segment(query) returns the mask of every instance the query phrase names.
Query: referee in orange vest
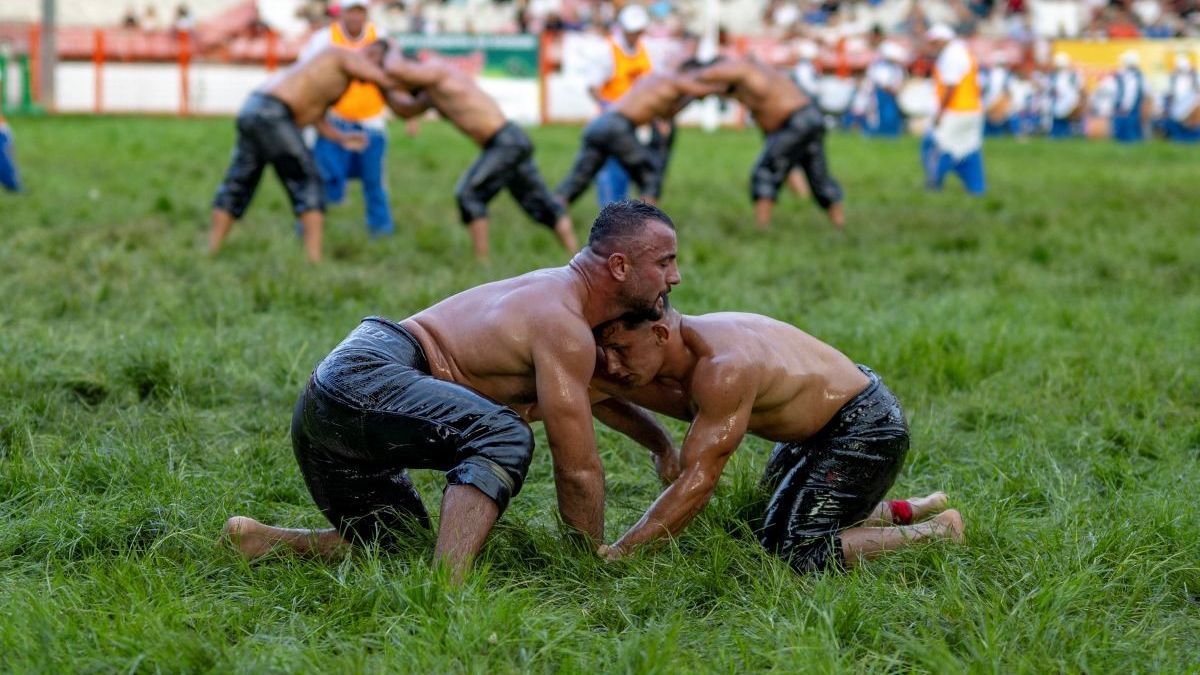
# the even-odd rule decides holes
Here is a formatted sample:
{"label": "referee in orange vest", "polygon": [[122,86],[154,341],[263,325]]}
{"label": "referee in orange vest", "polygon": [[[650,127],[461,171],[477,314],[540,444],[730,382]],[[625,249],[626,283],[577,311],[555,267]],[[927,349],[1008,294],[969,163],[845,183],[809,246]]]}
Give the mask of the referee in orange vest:
{"label": "referee in orange vest", "polygon": [[[644,7],[631,3],[620,10],[617,21],[618,29],[608,39],[608,51],[605,59],[597,70],[593,85],[588,88],[588,92],[604,112],[608,109],[629,90],[638,79],[651,72],[652,64],[641,36],[650,23],[649,15]],[[627,198],[629,187],[629,176],[615,159],[610,158],[597,176],[595,183],[600,206]]]}
{"label": "referee in orange vest", "polygon": [[[318,127],[318,138],[312,150],[324,185],[326,202],[333,204],[343,202],[347,180],[357,178],[361,181],[366,207],[366,221],[371,237],[393,234],[394,230],[384,175],[384,159],[387,147],[385,101],[377,86],[361,82],[352,82],[348,90],[332,107]],[[313,35],[301,55],[301,61],[331,44],[359,50],[380,38],[376,26],[368,20],[368,0],[341,0],[337,21]]]}

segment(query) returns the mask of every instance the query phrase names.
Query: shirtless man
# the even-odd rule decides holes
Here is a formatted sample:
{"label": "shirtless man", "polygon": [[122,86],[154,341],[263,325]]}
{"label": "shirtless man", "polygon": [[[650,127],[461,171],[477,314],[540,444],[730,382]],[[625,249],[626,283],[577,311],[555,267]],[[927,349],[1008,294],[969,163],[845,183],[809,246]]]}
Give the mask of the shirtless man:
{"label": "shirtless man", "polygon": [[533,159],[534,148],[527,134],[517,125],[506,119],[497,102],[479,87],[471,76],[447,64],[435,61],[419,62],[399,55],[388,61],[387,72],[412,94],[400,94],[404,103],[391,108],[401,116],[412,118],[432,107],[483,149],[482,153],[460,178],[455,191],[462,222],[469,228],[476,258],[484,261],[488,256],[488,204],[502,188],[507,188],[523,209],[532,219],[552,229],[563,248],[571,255],[579,249],[566,208],[553,199],[543,180]]}
{"label": "shirtless man", "polygon": [[[799,572],[845,567],[927,537],[962,541],[964,525],[957,511],[945,509],[947,496],[939,492],[925,498],[880,502],[900,470],[909,446],[908,426],[897,400],[875,373],[793,326],[758,315],[733,312],[684,317],[667,305],[658,319],[620,318],[597,329],[605,373],[594,381],[593,386],[636,404],[692,423],[678,458],[681,472],[632,528],[600,554],[614,560],[651,541],[676,535],[708,504],[725,464],[747,433],[777,442],[764,475],[765,486],[773,493],[758,533],[762,546],[786,559]],[[930,521],[910,524],[937,513]]]}
{"label": "shirtless man", "polygon": [[542,270],[466,290],[398,323],[376,317],[366,319],[316,367],[295,409],[291,432],[297,460],[315,502],[334,527],[326,530],[296,530],[268,526],[239,515],[228,519],[224,531],[245,556],[254,558],[278,547],[329,556],[351,541],[390,540],[409,527],[429,527],[429,518],[405,470],[412,468],[447,471],[435,557],[460,579],[501,513],[522,487],[533,451],[533,433],[513,407],[538,402],[544,415],[562,519],[598,546],[603,538],[604,481],[592,426],[588,385],[597,359],[592,328],[625,312],[650,308],[679,281],[674,226],[666,214],[645,203],[625,201],[607,205],[594,222],[587,246],[565,267]]}
{"label": "shirtless man", "polygon": [[794,165],[803,170],[813,197],[826,212],[832,223],[839,228],[844,227],[843,196],[841,188],[829,173],[824,148],[824,119],[819,109],[786,74],[752,59],[719,59],[698,73],[697,78],[701,83],[721,85],[724,95],[734,98],[746,106],[765,135],[764,147],[752,170],[751,179],[751,197],[754,202],[756,223],[760,229],[768,229],[779,190]]}
{"label": "shirtless man", "polygon": [[314,158],[302,138],[300,129],[315,123],[322,134],[350,149],[361,149],[366,139],[357,135],[340,133],[325,121],[326,110],[336,102],[355,80],[378,85],[389,100],[392,95],[387,88],[396,86],[382,68],[389,46],[386,41],[378,41],[359,51],[337,46],[326,47],[306,61],[298,62],[269,80],[250,95],[237,117],[238,139],[228,171],[214,198],[211,216],[210,254],[217,253],[236,219],[240,218],[250,203],[266,164],[272,165],[284,185],[303,230],[304,245],[309,262],[318,262],[321,256],[324,216],[323,187]]}
{"label": "shirtless man", "polygon": [[586,190],[609,157],[614,157],[639,187],[644,200],[654,203],[660,196],[664,171],[656,157],[666,157],[665,152],[648,148],[640,143],[635,133],[636,128],[650,123],[671,120],[691,99],[719,93],[723,87],[700,84],[688,73],[696,68],[696,62],[688,62],[676,74],[654,73],[642,77],[613,106],[590,123],[584,130],[582,144],[568,176],[554,191],[564,203],[572,203]]}

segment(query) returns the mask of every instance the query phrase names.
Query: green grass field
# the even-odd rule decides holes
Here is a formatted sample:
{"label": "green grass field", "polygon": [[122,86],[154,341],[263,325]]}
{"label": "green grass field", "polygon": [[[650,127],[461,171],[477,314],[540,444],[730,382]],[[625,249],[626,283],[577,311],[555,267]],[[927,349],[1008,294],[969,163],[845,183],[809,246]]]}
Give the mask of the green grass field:
{"label": "green grass field", "polygon": [[[448,127],[430,123],[416,139],[394,134],[388,169],[398,236],[368,241],[356,186],[349,204],[331,211],[325,265],[305,265],[282,191],[272,176],[216,261],[203,256],[208,205],[232,146],[230,120],[51,118],[13,121],[28,194],[0,201],[0,671],[600,672],[777,671],[1200,672],[1200,247],[1195,148],[1000,142],[987,145],[990,196],[971,200],[955,184],[938,196],[920,191],[915,139],[883,143],[836,135],[829,142],[832,165],[848,194],[849,231],[835,234],[812,205],[785,197],[773,233],[759,234],[751,225],[746,173],[759,145],[754,132],[681,133],[662,206],[678,221],[683,282],[672,298],[683,311],[748,310],[791,321],[879,371],[907,407],[914,445],[894,496],[945,489],[968,523],[966,546],[917,546],[848,573],[801,577],[759,549],[745,528],[769,445],[751,440],[736,454],[712,504],[671,548],[608,566],[560,540],[544,434],[524,491],[506,514],[465,587],[455,590],[430,569],[431,536],[396,554],[362,550],[334,564],[280,556],[249,565],[216,540],[224,518],[238,513],[281,524],[323,526],[292,458],[288,427],[294,400],[314,364],[367,314],[402,317],[470,285],[564,262],[550,234],[525,220],[508,196],[495,202],[491,267],[474,265],[450,192],[475,150]],[[649,460],[631,441],[597,430],[608,482],[608,539],[631,525],[658,492]],[[564,174],[576,145],[577,127],[534,130],[542,170],[554,182]],[[436,509],[442,476],[417,472],[425,503]],[[581,234],[597,211],[590,193],[574,209]]]}

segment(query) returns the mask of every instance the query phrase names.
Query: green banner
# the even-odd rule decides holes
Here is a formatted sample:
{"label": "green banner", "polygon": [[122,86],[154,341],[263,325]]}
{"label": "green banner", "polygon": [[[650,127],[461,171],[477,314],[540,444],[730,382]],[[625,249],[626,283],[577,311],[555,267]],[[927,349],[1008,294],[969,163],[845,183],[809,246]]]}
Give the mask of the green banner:
{"label": "green banner", "polygon": [[464,35],[454,34],[434,35],[412,34],[396,34],[391,36],[402,49],[415,51],[419,57],[424,53],[435,53],[441,57],[457,63],[469,72],[481,77],[512,79],[537,79],[539,72],[539,38],[535,35]]}

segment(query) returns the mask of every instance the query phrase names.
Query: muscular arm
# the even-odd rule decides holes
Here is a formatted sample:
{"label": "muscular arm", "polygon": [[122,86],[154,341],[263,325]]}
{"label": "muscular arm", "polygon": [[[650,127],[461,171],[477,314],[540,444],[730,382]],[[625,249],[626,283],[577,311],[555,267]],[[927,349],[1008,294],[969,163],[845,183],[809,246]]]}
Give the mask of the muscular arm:
{"label": "muscular arm", "polygon": [[353,79],[374,84],[385,90],[396,86],[396,82],[379,66],[359,52],[346,50],[343,56],[343,66],[348,75]]}
{"label": "muscular arm", "polygon": [[415,117],[423,113],[431,107],[431,100],[426,92],[422,91],[415,96],[409,92],[392,89],[386,91],[386,100],[389,107],[397,116],[407,119]]}
{"label": "muscular arm", "polygon": [[684,441],[681,456],[682,473],[656,500],[642,518],[611,547],[608,554],[610,558],[619,557],[642,545],[663,537],[677,535],[701,511],[711,498],[726,463],[745,435],[755,397],[755,387],[747,372],[708,362],[699,366],[693,378],[693,394],[699,406],[699,411]]}
{"label": "muscular arm", "polygon": [[533,346],[533,355],[539,412],[543,419],[552,457],[559,510],[565,523],[590,538],[595,545],[602,543],[604,526],[604,477],[595,441],[588,387],[595,361],[595,345],[590,331],[581,321],[578,330],[558,325],[536,328],[534,332],[538,337]]}
{"label": "muscular arm", "polygon": [[696,73],[694,78],[698,83],[717,86],[720,94],[727,95],[729,89],[739,81],[741,74],[741,65],[733,61],[722,61],[706,67]]}
{"label": "muscular arm", "polygon": [[702,81],[696,77],[690,76],[681,76],[676,78],[676,84],[681,94],[689,98],[685,99],[680,107],[684,107],[694,99],[722,93],[727,88],[727,84],[721,84]]}
{"label": "muscular arm", "polygon": [[626,436],[656,455],[672,452],[674,447],[670,434],[651,413],[636,405],[618,398],[610,398],[594,404],[592,410],[595,417],[608,427]]}

